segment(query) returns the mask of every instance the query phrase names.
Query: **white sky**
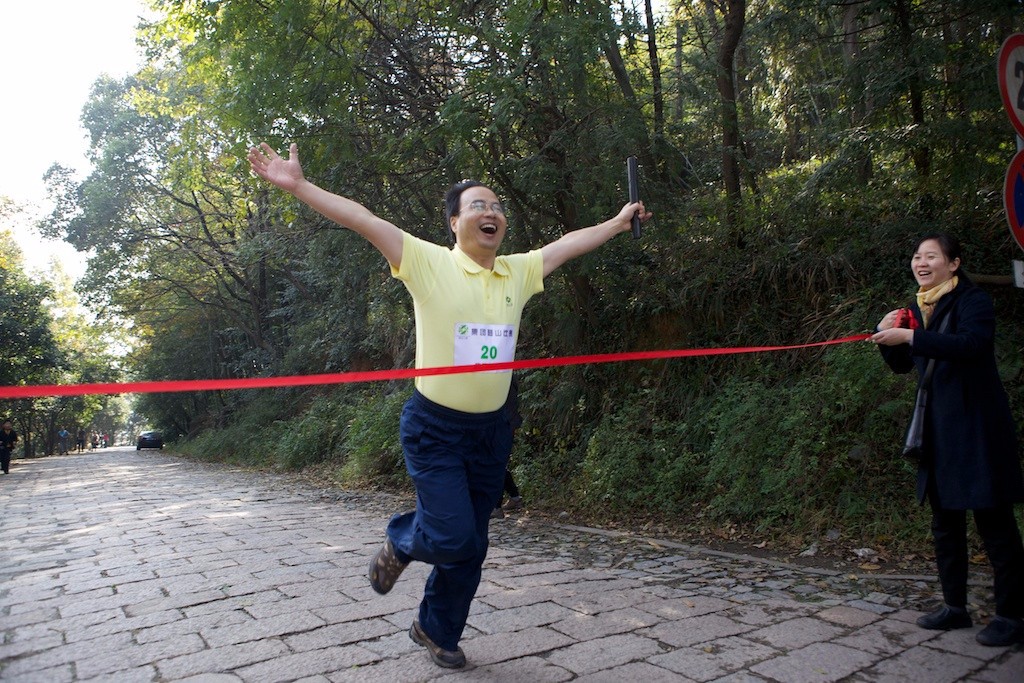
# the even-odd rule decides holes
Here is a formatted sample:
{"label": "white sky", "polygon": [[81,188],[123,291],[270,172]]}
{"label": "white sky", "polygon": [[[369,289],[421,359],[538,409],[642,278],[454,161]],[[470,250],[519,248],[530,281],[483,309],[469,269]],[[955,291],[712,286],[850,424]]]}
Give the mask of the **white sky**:
{"label": "white sky", "polygon": [[135,42],[135,25],[148,11],[143,0],[1,0],[0,5],[0,26],[4,27],[0,48],[0,130],[4,138],[5,163],[0,164],[0,195],[9,197],[26,210],[16,220],[2,225],[13,230],[23,250],[29,271],[45,270],[55,255],[74,278],[84,272],[84,257],[65,243],[44,243],[32,226],[50,211],[42,176],[54,162],[77,170],[83,178],[89,167],[84,155],[88,141],[79,119],[93,83],[102,73],[118,78],[133,72],[141,61]]}

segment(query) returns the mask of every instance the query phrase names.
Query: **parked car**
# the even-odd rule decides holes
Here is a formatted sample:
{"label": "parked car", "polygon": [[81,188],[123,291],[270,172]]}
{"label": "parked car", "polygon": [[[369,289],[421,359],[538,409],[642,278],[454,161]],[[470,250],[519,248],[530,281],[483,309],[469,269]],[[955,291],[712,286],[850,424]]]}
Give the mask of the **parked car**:
{"label": "parked car", "polygon": [[143,448],[153,448],[162,449],[163,445],[163,441],[161,433],[157,431],[147,431],[142,433],[138,436],[137,443],[137,450],[141,450]]}

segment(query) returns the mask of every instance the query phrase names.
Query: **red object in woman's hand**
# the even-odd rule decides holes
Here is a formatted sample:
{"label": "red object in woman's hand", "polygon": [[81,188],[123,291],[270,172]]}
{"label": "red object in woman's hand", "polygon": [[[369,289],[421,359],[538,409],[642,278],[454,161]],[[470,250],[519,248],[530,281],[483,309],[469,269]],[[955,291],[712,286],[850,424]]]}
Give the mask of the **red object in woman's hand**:
{"label": "red object in woman's hand", "polygon": [[913,316],[912,311],[908,308],[898,309],[894,327],[898,328],[913,329],[917,329],[919,326],[917,319]]}

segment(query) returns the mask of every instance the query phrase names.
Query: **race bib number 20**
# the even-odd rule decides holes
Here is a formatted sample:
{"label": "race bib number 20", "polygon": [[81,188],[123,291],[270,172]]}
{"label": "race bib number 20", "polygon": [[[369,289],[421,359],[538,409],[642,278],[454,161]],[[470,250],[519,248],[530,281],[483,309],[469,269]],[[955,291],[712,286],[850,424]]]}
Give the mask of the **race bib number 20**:
{"label": "race bib number 20", "polygon": [[513,361],[515,352],[515,334],[513,325],[480,324],[472,323],[456,323],[454,339],[454,365],[471,365]]}

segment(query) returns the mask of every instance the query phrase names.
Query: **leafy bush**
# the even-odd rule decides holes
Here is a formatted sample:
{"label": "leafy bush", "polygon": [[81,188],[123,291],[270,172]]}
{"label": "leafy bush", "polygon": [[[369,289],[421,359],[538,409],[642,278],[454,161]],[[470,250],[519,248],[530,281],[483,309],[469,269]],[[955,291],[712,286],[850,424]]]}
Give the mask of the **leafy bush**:
{"label": "leafy bush", "polygon": [[275,419],[280,418],[280,406],[275,402],[268,391],[263,393],[232,414],[231,419],[221,426],[208,428],[198,433],[194,438],[177,442],[176,447],[184,453],[214,461],[262,467],[267,465],[266,445],[270,439],[276,438],[271,432]]}
{"label": "leafy bush", "polygon": [[706,419],[714,438],[707,454],[707,472],[704,482],[710,497],[709,514],[768,528],[805,529],[840,523],[862,522],[873,515],[885,518],[888,506],[906,507],[911,485],[908,467],[897,457],[911,401],[911,382],[893,375],[872,348],[848,345],[825,352],[820,363],[821,370],[784,383],[768,384],[759,379],[729,378],[718,395]]}
{"label": "leafy bush", "polygon": [[354,409],[348,404],[331,397],[322,396],[316,398],[310,405],[305,412],[290,420],[280,420],[275,423],[273,433],[277,434],[273,451],[275,463],[284,469],[295,470],[318,463],[333,456],[340,443],[345,426]]}
{"label": "leafy bush", "polygon": [[343,482],[372,486],[398,487],[408,486],[399,434],[399,421],[403,405],[410,394],[406,391],[395,391],[388,394],[380,393],[366,393],[364,401],[350,409],[351,418],[346,426],[339,448],[344,456],[344,463],[339,474]]}
{"label": "leafy bush", "polygon": [[574,488],[587,507],[596,506],[600,512],[614,514],[648,512],[668,512],[678,510],[698,491],[702,475],[696,456],[687,446],[689,427],[685,422],[657,417],[651,410],[651,397],[642,395],[619,403],[602,417],[588,444],[580,474]]}

